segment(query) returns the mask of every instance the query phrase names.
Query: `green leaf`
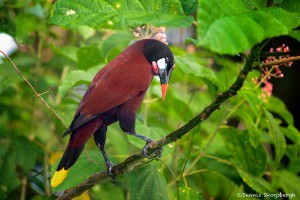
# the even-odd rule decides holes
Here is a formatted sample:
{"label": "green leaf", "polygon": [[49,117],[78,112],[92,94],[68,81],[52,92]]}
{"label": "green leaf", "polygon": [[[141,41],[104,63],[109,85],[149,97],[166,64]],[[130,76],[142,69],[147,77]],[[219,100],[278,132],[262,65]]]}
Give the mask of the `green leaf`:
{"label": "green leaf", "polygon": [[186,55],[182,56],[175,56],[176,64],[176,65],[186,73],[192,74],[192,75],[207,79],[216,85],[216,86],[221,87],[222,84],[220,83],[212,69],[208,68],[201,64],[201,61],[196,59],[196,58],[191,55]]}
{"label": "green leaf", "polygon": [[263,102],[263,100],[260,95],[261,92],[255,88],[252,87],[250,87],[254,85],[248,85],[250,86],[245,86],[237,93],[240,95],[249,103],[250,107],[254,112],[258,113],[259,111],[259,107],[262,106]]}
{"label": "green leaf", "polygon": [[101,63],[105,62],[104,61],[100,53],[100,51],[97,47],[87,46],[86,47],[80,48],[77,52],[78,63],[78,67],[81,69],[87,69],[93,66],[98,65]]}
{"label": "green leaf", "polygon": [[[185,15],[185,11],[180,0],[170,0],[166,1],[160,0],[159,1],[155,0],[148,1],[134,0],[130,1],[130,3],[126,0],[115,1],[111,0],[107,1],[103,0],[88,1],[80,0],[60,0],[55,3],[54,8],[51,14],[50,23],[68,27],[75,27],[84,25],[96,28],[109,28],[111,29],[116,28],[118,29],[128,27],[137,26],[145,24],[151,24],[157,26],[172,26],[183,27],[188,26],[193,22],[193,17]],[[195,8],[188,8],[185,6],[186,11],[189,12]]]}
{"label": "green leaf", "polygon": [[278,165],[281,159],[285,153],[286,151],[286,142],[283,134],[281,131],[279,126],[276,122],[273,116],[270,112],[266,111],[265,110],[265,114],[268,120],[269,124],[269,132],[273,139],[274,144],[275,148],[275,164]]}
{"label": "green leaf", "polygon": [[178,188],[179,192],[179,196],[180,198],[178,199],[183,200],[203,200],[205,199],[201,193],[189,187],[184,187],[186,186]]}
{"label": "green leaf", "polygon": [[280,129],[285,136],[295,143],[295,144],[300,145],[300,133],[298,129],[291,125],[287,127],[282,128],[284,127],[280,127]]}
{"label": "green leaf", "polygon": [[248,9],[251,10],[261,9],[267,7],[267,0],[243,0]]}
{"label": "green leaf", "polygon": [[7,89],[11,86],[12,86],[17,83],[22,81],[22,79],[19,75],[11,65],[11,63],[6,60],[4,60],[4,62],[0,65],[3,70],[1,71],[0,76],[0,93],[1,93]]}
{"label": "green leaf", "polygon": [[[299,25],[299,20],[295,14],[290,13],[283,9],[274,7],[259,10],[249,11],[243,2],[238,0],[225,0],[221,2],[216,0],[202,0],[198,16],[199,21],[198,36],[198,40],[197,45],[205,47],[215,52],[223,54],[234,54],[248,50],[254,45],[268,38],[288,34],[291,30]],[[225,9],[221,9],[223,5]]]}
{"label": "green leaf", "polygon": [[[275,171],[272,181],[272,182],[278,189],[282,189],[283,190],[285,194],[294,194],[294,197],[299,197],[300,195],[299,184],[300,186],[300,179],[297,175],[285,170]],[[293,198],[288,198],[291,199]]]}
{"label": "green leaf", "polygon": [[234,114],[240,119],[241,119],[246,126],[248,131],[249,131],[250,141],[251,145],[255,148],[260,144],[261,138],[261,133],[255,123],[254,120],[253,114],[260,114],[255,112],[249,112],[251,111],[248,106],[244,105],[242,106],[240,106]]}
{"label": "green leaf", "polygon": [[95,75],[101,68],[101,66],[99,66],[88,69],[87,71],[83,70],[74,70],[69,73],[64,79],[59,87],[59,93],[62,97],[65,96],[68,91],[75,86],[82,84],[89,84],[92,80],[92,79]]}
{"label": "green leaf", "polygon": [[272,189],[271,184],[262,178],[255,176],[243,170],[238,168],[238,171],[244,182],[250,187],[254,190],[261,194],[268,193],[274,193],[275,191],[276,190]]}
{"label": "green leaf", "polygon": [[37,157],[40,152],[40,148],[39,148],[33,143],[23,136],[18,137],[12,137],[11,140],[7,139],[1,139],[0,142],[0,196],[2,192],[3,193],[8,194],[21,184],[20,178],[28,176],[34,166],[36,162]]}
{"label": "green leaf", "polygon": [[[23,42],[27,42],[28,39],[31,35],[33,31],[38,30],[41,26],[37,17],[31,14],[21,14],[16,17],[16,39],[22,43]],[[29,41],[32,42],[34,41]]]}
{"label": "green leaf", "polygon": [[149,165],[142,166],[137,169],[131,174],[128,180],[128,195],[127,199],[130,200],[142,199],[143,200],[151,200],[153,199],[158,200],[162,200],[169,199],[168,196],[168,191],[166,182],[163,175],[155,164],[147,164]]}
{"label": "green leaf", "polygon": [[15,149],[16,155],[16,162],[20,171],[25,175],[29,175],[29,174],[35,163],[38,155],[41,151],[41,149],[35,144],[23,136],[20,137],[14,141],[13,146],[14,151]]}
{"label": "green leaf", "polygon": [[181,3],[185,14],[188,15],[192,14],[197,8],[198,6],[198,0],[181,0]]}
{"label": "green leaf", "polygon": [[77,55],[78,48],[77,48],[73,46],[68,46],[58,47],[53,45],[52,47],[51,45],[51,47],[53,51],[54,52],[58,55],[63,56],[63,57],[68,59],[74,62],[78,62]]}
{"label": "green leaf", "polygon": [[283,0],[282,7],[283,8],[291,12],[293,12],[299,15],[298,16],[300,15],[300,3],[299,1],[289,0]]}
{"label": "green leaf", "polygon": [[16,155],[15,151],[12,151],[11,145],[11,141],[8,139],[1,139],[0,142],[0,191],[0,195],[5,199],[6,195],[7,195],[17,187],[21,184],[21,182],[17,177],[18,175],[16,169]]}
{"label": "green leaf", "polygon": [[[224,139],[225,142],[229,149],[232,153],[233,159],[234,164],[240,169],[251,174],[255,176],[259,176],[263,174],[265,170],[266,166],[266,154],[262,145],[259,145],[255,148],[250,145],[249,139],[249,135],[248,131],[238,131],[237,129],[233,128],[221,128],[220,133]],[[252,163],[256,163],[255,165]]]}
{"label": "green leaf", "polygon": [[44,13],[45,13],[43,9],[43,8],[40,3],[38,3],[33,6],[29,7],[25,6],[25,12],[28,13],[29,13],[36,16],[37,17],[42,18],[44,17]]}
{"label": "green leaf", "polygon": [[130,42],[133,38],[133,34],[127,31],[116,31],[116,32],[112,34],[103,41],[101,48],[101,54],[105,59],[107,63],[108,60],[108,56],[113,57],[116,55],[109,56],[111,55],[113,50],[117,49],[119,54],[121,52],[129,45]]}
{"label": "green leaf", "polygon": [[277,114],[278,115],[289,125],[293,125],[294,123],[293,115],[291,114],[287,108],[282,100],[274,96],[271,96],[271,97],[266,105],[268,110],[272,112]]}
{"label": "green leaf", "polygon": [[[124,189],[124,188],[120,186],[123,182],[121,179],[120,175],[117,180],[117,185],[111,181],[106,182],[101,184],[98,184],[93,187],[92,192],[91,190],[87,193],[92,194],[90,195],[97,198],[95,199],[104,200],[125,200]],[[83,198],[77,200],[90,200],[94,198]],[[77,199],[75,198],[74,198],[75,200]],[[99,198],[100,197],[102,198]]]}
{"label": "green leaf", "polygon": [[288,164],[288,168],[287,169],[291,172],[298,174],[300,173],[300,168],[299,170],[300,162],[299,155],[300,149],[300,145],[298,144],[294,144],[292,145],[287,145],[286,154],[289,160]]}
{"label": "green leaf", "polygon": [[300,31],[298,30],[292,30],[294,31],[290,32],[289,36],[290,36],[294,38],[300,42]]}
{"label": "green leaf", "polygon": [[236,169],[235,170],[234,166],[229,165],[222,162],[218,162],[218,161],[213,160],[211,161],[210,161],[207,167],[209,170],[213,170],[221,174],[234,182],[238,185],[240,185],[242,181],[240,176]]}

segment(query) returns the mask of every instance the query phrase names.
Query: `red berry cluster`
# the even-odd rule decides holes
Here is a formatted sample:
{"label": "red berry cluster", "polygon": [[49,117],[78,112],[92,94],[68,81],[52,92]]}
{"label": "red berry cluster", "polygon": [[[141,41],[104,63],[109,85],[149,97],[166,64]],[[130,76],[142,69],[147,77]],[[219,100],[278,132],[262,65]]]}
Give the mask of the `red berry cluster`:
{"label": "red berry cluster", "polygon": [[[272,65],[272,67],[262,67],[262,73],[260,81],[259,82],[257,78],[253,80],[256,84],[260,84],[263,86],[262,89],[262,98],[266,101],[268,97],[270,97],[272,94],[273,89],[273,85],[270,81],[271,77],[278,78],[283,78],[284,75],[280,69],[281,66],[290,67],[292,67],[291,66],[293,62],[288,62],[286,63]],[[266,60],[262,61],[262,63],[266,63],[275,62],[286,58],[290,58],[290,55],[285,55],[281,56],[268,56]],[[284,44],[280,45],[282,46],[276,48],[275,51],[278,52],[290,52],[289,47]],[[274,48],[270,48],[269,52],[274,52]]]}

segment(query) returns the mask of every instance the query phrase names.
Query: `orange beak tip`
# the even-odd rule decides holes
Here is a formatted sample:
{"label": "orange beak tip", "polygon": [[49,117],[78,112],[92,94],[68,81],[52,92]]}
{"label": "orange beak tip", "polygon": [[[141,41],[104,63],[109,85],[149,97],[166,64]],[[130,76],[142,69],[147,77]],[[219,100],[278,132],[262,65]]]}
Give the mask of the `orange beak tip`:
{"label": "orange beak tip", "polygon": [[168,84],[161,84],[162,96],[162,100],[164,101],[167,91],[168,87]]}

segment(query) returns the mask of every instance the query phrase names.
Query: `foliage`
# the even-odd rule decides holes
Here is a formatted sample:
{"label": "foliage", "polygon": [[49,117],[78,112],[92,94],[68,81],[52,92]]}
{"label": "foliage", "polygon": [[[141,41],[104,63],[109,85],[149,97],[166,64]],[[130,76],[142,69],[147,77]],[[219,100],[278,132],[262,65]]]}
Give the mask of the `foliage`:
{"label": "foliage", "polygon": [[[137,26],[146,26],[187,27],[197,23],[197,37],[192,39],[197,48],[206,47],[191,54],[179,46],[170,45],[175,55],[176,66],[165,102],[160,101],[160,83],[154,79],[137,116],[137,130],[144,135],[158,139],[186,123],[194,116],[200,113],[221,92],[226,91],[235,80],[243,63],[230,60],[225,54],[244,53],[256,45],[276,36],[289,34],[299,40],[299,30],[294,29],[300,25],[300,3],[289,0],[277,1],[274,5],[267,7],[267,1],[237,0],[199,0],[192,0],[144,1],[140,0],[128,1],[99,0],[95,1],[73,0],[59,0],[54,3],[42,0],[14,1],[0,1],[0,31],[11,34],[19,44],[19,50],[10,57],[36,89],[69,125],[77,106],[88,84],[97,71],[124,49],[134,38],[130,30]],[[260,84],[253,82],[253,78],[261,76],[261,71],[253,70],[237,95],[221,105],[219,110],[213,113],[210,118],[181,139],[165,147],[161,160],[134,167],[131,172],[119,177],[117,185],[107,183],[95,186],[89,190],[89,199],[104,199],[108,197],[118,199],[136,199],[140,197],[147,199],[231,199],[235,199],[238,193],[251,194],[264,194],[293,193],[299,198],[299,156],[300,134],[294,126],[294,119],[281,100],[273,96],[265,99]],[[50,188],[49,179],[67,143],[61,136],[65,129],[57,117],[50,112],[16,73],[7,60],[3,59],[0,75],[0,170],[0,199],[37,199],[54,197],[58,192],[77,185],[93,173],[104,169],[104,162],[92,140],[86,146],[87,152],[83,153],[65,181],[56,188]],[[122,133],[117,123],[109,127],[106,149],[109,156],[116,163],[121,162],[131,154],[140,150],[144,144]],[[196,12],[196,20],[190,15]],[[283,158],[288,158],[289,162],[285,163]]]}

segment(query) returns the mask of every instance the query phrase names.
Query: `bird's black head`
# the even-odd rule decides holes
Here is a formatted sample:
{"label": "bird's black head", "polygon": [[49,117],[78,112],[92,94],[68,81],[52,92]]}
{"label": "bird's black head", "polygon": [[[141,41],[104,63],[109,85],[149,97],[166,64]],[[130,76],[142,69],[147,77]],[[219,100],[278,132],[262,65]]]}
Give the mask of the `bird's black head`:
{"label": "bird's black head", "polygon": [[163,100],[164,100],[167,90],[169,81],[173,70],[175,65],[173,53],[167,45],[157,40],[153,39],[147,39],[144,45],[143,52],[147,60],[151,63],[154,75],[158,75],[160,79],[162,90],[162,96]]}

